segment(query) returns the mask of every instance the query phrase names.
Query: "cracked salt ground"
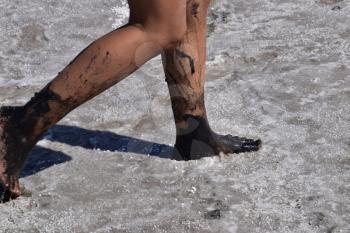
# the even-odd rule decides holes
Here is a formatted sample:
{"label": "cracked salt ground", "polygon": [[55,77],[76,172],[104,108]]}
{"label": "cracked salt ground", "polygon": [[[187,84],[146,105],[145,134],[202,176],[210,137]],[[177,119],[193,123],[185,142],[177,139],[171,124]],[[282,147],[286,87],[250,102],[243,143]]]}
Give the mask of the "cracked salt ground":
{"label": "cracked salt ground", "polygon": [[[216,0],[211,7],[208,22],[208,53],[206,95],[208,114],[213,127],[220,133],[232,133],[244,136],[260,136],[265,144],[260,152],[220,158],[210,158],[189,162],[177,162],[169,160],[175,135],[167,88],[159,58],[155,58],[130,78],[74,111],[49,132],[34,150],[20,181],[31,193],[17,200],[0,206],[0,232],[95,232],[99,233],[112,232],[196,232],[203,233],[320,232],[350,232],[350,135],[350,52],[350,1],[321,0],[271,1]],[[25,102],[60,70],[82,49],[94,39],[126,21],[127,10],[125,1],[67,1],[59,2],[36,0],[23,2],[2,0],[0,4],[1,41],[0,46],[0,105],[19,105]]]}

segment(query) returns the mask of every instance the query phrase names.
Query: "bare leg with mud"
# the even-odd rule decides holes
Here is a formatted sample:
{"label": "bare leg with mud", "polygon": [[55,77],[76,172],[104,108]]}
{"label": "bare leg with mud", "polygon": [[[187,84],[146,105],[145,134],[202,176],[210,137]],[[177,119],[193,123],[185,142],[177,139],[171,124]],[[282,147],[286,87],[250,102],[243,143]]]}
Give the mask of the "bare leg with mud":
{"label": "bare leg with mud", "polygon": [[172,105],[176,126],[177,137],[176,138],[174,159],[179,160],[188,160],[221,154],[220,152],[227,154],[253,151],[257,151],[261,145],[261,141],[249,139],[228,135],[221,135],[217,134],[211,130],[207,119],[204,101],[205,63],[206,57],[206,25],[207,11],[210,1],[208,0],[187,0],[187,32],[183,40],[177,47],[168,49],[163,56],[163,63],[169,90],[171,97]]}
{"label": "bare leg with mud", "polygon": [[172,47],[182,39],[186,31],[186,0],[149,0],[145,1],[129,0],[131,14],[129,24],[102,37],[94,42],[83,51],[52,81],[38,93],[23,107],[5,107],[0,110],[0,186],[4,186],[5,194],[4,201],[15,198],[21,194],[18,178],[29,153],[42,135],[46,131],[71,111],[105,90],[114,85],[133,72],[144,63],[164,50]]}

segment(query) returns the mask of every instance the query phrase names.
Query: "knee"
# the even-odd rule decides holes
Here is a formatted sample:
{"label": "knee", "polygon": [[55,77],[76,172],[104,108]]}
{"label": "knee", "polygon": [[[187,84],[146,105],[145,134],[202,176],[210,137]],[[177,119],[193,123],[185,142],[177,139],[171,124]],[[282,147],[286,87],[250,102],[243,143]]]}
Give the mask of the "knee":
{"label": "knee", "polygon": [[182,42],[185,36],[187,31],[187,27],[186,23],[176,22],[166,22],[168,23],[154,24],[147,24],[141,23],[133,24],[140,28],[146,33],[150,40],[156,43],[161,47],[165,49],[171,48]]}
{"label": "knee", "polygon": [[166,48],[170,48],[175,46],[182,42],[185,36],[187,31],[187,27],[186,23],[179,25],[178,23],[176,26],[171,24],[163,26],[164,27],[159,28],[155,31],[152,32],[152,34],[155,39],[162,47]]}
{"label": "knee", "polygon": [[156,6],[152,6],[155,4],[153,0],[148,3],[154,8],[147,10],[147,9],[143,12],[139,12],[136,10],[132,11],[129,23],[136,24],[141,27],[147,34],[151,40],[156,42],[163,48],[168,48],[173,46],[177,44],[183,40],[187,31],[186,4],[186,0],[178,0],[166,1],[158,0]]}

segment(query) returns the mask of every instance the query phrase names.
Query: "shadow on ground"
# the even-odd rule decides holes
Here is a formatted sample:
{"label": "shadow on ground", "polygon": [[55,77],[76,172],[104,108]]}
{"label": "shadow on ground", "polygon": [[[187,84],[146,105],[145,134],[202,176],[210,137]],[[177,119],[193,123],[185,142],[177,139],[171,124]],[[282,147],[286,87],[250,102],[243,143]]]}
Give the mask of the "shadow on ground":
{"label": "shadow on ground", "polygon": [[[73,146],[79,146],[87,149],[96,150],[116,152],[134,153],[136,154],[154,156],[166,159],[170,159],[173,151],[173,147],[166,145],[142,140],[105,131],[97,131],[85,129],[73,126],[60,125],[56,125],[49,130],[44,136],[45,139],[50,141],[64,143]],[[72,159],[71,157],[61,152],[37,146],[32,151],[25,167],[21,173],[21,178],[29,176],[41,171],[54,165],[64,163]]]}
{"label": "shadow on ground", "polygon": [[24,168],[21,172],[20,178],[21,176],[21,178],[29,176],[35,174],[52,166],[70,161],[72,158],[69,156],[61,152],[41,147],[42,146],[36,146],[32,151]]}
{"label": "shadow on ground", "polygon": [[162,158],[170,158],[173,150],[173,147],[167,145],[161,144],[156,143],[121,135],[106,131],[90,130],[72,126],[60,125],[56,125],[44,136],[46,140],[63,143],[73,146],[79,146],[88,149],[116,152],[136,153],[137,154],[154,156]]}

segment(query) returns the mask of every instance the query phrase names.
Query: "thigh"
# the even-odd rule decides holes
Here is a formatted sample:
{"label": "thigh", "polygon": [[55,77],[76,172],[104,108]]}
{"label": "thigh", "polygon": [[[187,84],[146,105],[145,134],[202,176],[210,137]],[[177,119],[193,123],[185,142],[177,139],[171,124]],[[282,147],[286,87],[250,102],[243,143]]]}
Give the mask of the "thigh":
{"label": "thigh", "polygon": [[156,25],[160,28],[163,24],[168,27],[174,27],[182,25],[186,22],[186,4],[187,0],[128,0],[129,5],[130,9],[130,22],[143,24],[146,26],[152,25]]}

